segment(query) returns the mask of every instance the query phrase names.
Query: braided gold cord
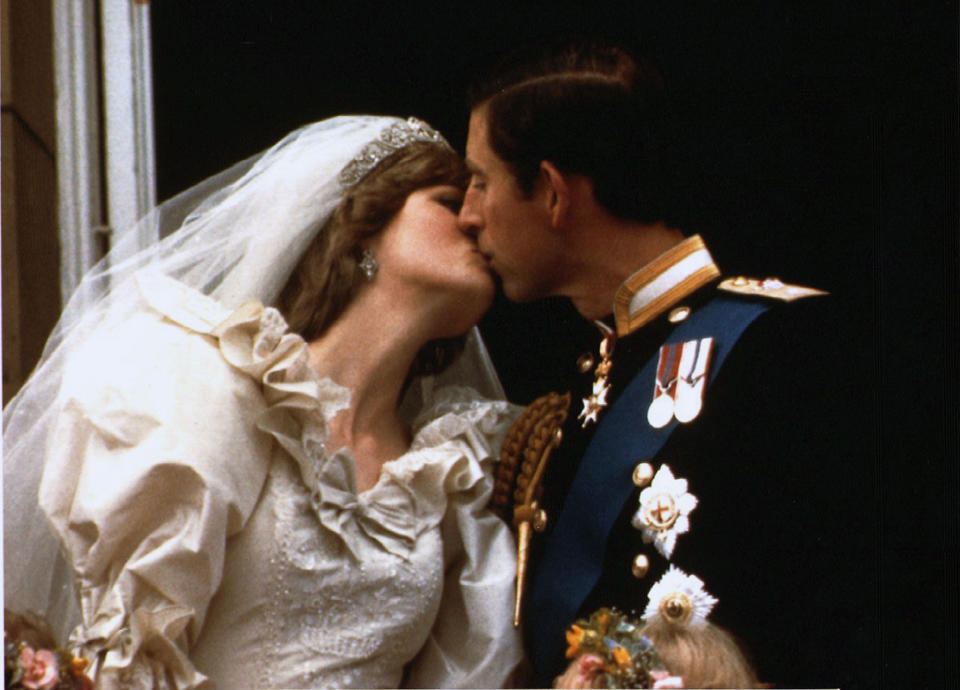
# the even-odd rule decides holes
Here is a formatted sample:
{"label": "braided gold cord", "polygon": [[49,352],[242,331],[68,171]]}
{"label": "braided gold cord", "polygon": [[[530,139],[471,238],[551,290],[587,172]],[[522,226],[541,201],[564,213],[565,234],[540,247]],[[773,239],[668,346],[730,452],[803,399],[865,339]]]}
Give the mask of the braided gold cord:
{"label": "braided gold cord", "polygon": [[518,464],[522,449],[543,403],[545,398],[538,398],[524,410],[511,427],[506,436],[501,449],[499,462],[496,467],[494,488],[490,503],[491,507],[505,519],[509,519],[511,494]]}
{"label": "braided gold cord", "polygon": [[[536,475],[539,462],[558,429],[563,425],[568,413],[571,397],[569,393],[561,394],[551,392],[534,400],[518,418],[509,431],[502,446],[499,462],[496,469],[494,489],[490,506],[505,519],[512,520],[512,504],[521,505],[527,502],[526,496],[531,480]],[[531,500],[538,498],[541,490],[538,484],[534,489]]]}
{"label": "braided gold cord", "polygon": [[[529,551],[533,531],[541,531],[545,526],[546,514],[536,505],[542,493],[541,482],[551,453],[561,441],[561,429],[567,417],[571,396],[569,392],[564,394],[550,393],[535,400],[515,423],[508,434],[501,453],[501,461],[496,480],[495,496],[500,503],[497,507],[504,518],[512,522],[517,531],[517,569],[513,625],[517,628],[520,624],[526,577],[529,562]],[[510,500],[511,487],[513,491],[513,505],[511,511]]]}
{"label": "braided gold cord", "polygon": [[571,398],[569,393],[562,395],[551,393],[545,396],[545,403],[538,419],[535,420],[523,450],[523,460],[514,493],[514,505],[528,504],[539,499],[542,493],[542,488],[539,481],[544,468],[540,466],[548,460],[548,447],[555,443],[555,436],[566,420]]}

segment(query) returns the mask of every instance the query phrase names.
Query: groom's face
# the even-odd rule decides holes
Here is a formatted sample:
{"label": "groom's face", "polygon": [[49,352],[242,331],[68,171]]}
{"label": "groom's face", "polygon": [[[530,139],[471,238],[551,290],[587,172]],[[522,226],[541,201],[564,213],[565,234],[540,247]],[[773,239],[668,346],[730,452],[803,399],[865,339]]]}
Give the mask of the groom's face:
{"label": "groom's face", "polygon": [[513,301],[528,301],[553,294],[556,242],[550,231],[549,215],[543,202],[543,191],[537,186],[529,198],[524,195],[509,167],[492,149],[489,143],[486,110],[481,106],[471,114],[466,148],[467,160],[472,176],[459,217],[460,224],[463,229],[476,235],[481,252],[486,256],[492,268],[501,277],[504,294]]}

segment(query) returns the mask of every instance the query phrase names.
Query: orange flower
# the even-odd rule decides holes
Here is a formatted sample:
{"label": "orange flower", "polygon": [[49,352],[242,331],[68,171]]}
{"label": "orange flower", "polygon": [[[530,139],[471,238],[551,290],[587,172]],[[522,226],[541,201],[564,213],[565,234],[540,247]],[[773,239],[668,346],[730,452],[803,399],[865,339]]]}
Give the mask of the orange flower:
{"label": "orange flower", "polygon": [[573,624],[570,629],[566,631],[566,639],[568,644],[568,648],[566,651],[566,657],[569,659],[573,659],[578,655],[584,635],[584,631],[579,625]]}
{"label": "orange flower", "polygon": [[93,681],[84,673],[90,664],[88,660],[82,657],[74,657],[70,660],[69,667],[69,673],[74,683],[75,690],[94,690]]}
{"label": "orange flower", "polygon": [[612,653],[613,659],[621,670],[627,670],[631,664],[631,657],[628,651],[623,646],[617,646],[613,648]]}
{"label": "orange flower", "polygon": [[598,629],[601,634],[605,634],[610,621],[610,612],[606,609],[602,609],[597,618],[597,625]]}

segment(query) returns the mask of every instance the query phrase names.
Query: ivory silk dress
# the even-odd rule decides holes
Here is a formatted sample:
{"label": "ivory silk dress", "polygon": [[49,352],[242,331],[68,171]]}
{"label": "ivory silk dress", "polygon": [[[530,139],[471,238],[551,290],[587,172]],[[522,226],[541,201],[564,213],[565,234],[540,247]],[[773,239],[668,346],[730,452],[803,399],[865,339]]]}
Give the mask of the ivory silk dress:
{"label": "ivory silk dress", "polygon": [[521,658],[519,637],[511,624],[515,550],[509,528],[487,510],[493,462],[517,408],[505,402],[484,400],[467,387],[423,388],[409,452],[385,464],[376,486],[362,493],[356,490],[354,462],[349,450],[326,451],[326,421],[348,404],[350,391],[312,372],[303,338],[290,332],[278,311],[252,302],[230,315],[214,301],[165,279],[140,281],[145,307],[135,318],[93,337],[68,368],[59,402],[62,407],[41,489],[41,503],[66,547],[76,573],[83,620],[74,636],[88,657],[96,660],[99,686],[133,688],[502,686]]}

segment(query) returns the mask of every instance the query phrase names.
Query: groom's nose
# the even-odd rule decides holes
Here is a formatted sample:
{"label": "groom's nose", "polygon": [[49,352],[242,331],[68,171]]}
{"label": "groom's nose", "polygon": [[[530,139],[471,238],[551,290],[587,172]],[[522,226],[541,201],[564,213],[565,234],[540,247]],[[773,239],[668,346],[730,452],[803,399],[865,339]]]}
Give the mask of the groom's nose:
{"label": "groom's nose", "polygon": [[483,222],[482,216],[479,212],[477,202],[474,194],[468,188],[458,216],[458,225],[461,231],[474,237],[478,235],[482,226]]}

